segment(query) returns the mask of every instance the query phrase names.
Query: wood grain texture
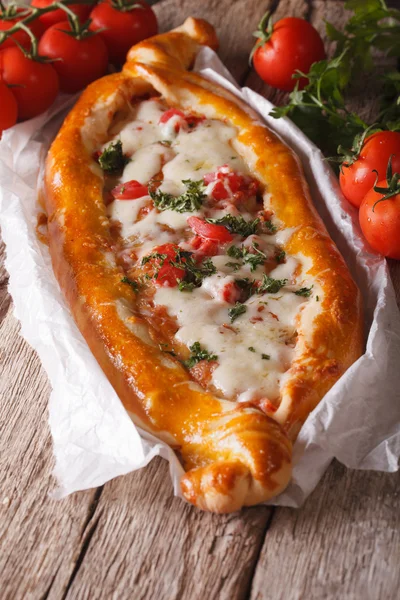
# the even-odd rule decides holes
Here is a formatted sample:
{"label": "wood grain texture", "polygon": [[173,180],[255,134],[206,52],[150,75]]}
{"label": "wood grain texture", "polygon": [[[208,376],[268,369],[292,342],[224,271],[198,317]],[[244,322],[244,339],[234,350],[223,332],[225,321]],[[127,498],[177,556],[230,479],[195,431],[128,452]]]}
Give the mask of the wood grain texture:
{"label": "wood grain texture", "polygon": [[318,600],[322,599],[371,600],[398,598],[400,582],[399,558],[400,544],[400,514],[399,509],[400,475],[347,470],[336,461],[302,509],[297,511],[284,508],[277,510],[268,533],[256,568],[250,600]]}
{"label": "wood grain texture", "polygon": [[239,514],[223,515],[203,513],[173,497],[167,464],[160,459],[155,459],[146,469],[115,480],[106,485],[97,509],[102,516],[82,565],[66,598],[72,600],[110,598],[143,600],[151,598],[201,600],[205,597],[209,598],[233,600],[245,598],[249,589],[255,563],[273,510],[267,507],[258,507],[246,510]]}
{"label": "wood grain texture", "polygon": [[[233,515],[220,516],[205,514],[173,497],[167,464],[157,458],[145,469],[117,479],[96,490],[80,493],[59,502],[50,499],[52,459],[46,407],[50,388],[36,355],[20,337],[6,288],[8,277],[1,265],[4,250],[0,245],[0,600],[78,599],[193,600],[206,598],[212,600],[293,600],[333,598],[377,600],[398,598],[399,583],[399,475],[350,471],[335,463],[301,510],[256,507]],[[266,87],[248,67],[247,60],[253,41],[251,34],[264,10],[271,7],[279,18],[286,15],[306,16],[323,32],[323,18],[340,25],[345,19],[342,0],[206,0],[161,0],[155,8],[163,30],[176,26],[189,14],[210,19],[217,28],[221,42],[220,56],[237,79],[259,91],[276,103],[282,102],[285,96]],[[400,300],[400,264],[391,260],[389,267]],[[363,100],[366,112],[374,110],[374,103]]]}
{"label": "wood grain texture", "polygon": [[239,83],[247,76],[249,70],[248,65],[248,58],[255,39],[252,35],[263,13],[272,8],[278,3],[274,0],[209,0],[200,2],[196,0],[161,0],[153,8],[157,15],[161,30],[167,30],[179,26],[187,16],[192,16],[206,19],[212,23],[217,31],[220,44],[219,55],[224,63]]}
{"label": "wood grain texture", "polygon": [[50,477],[53,463],[50,434],[47,422],[47,401],[50,389],[47,379],[36,354],[18,334],[19,327],[10,307],[0,326],[0,471],[1,475],[0,490],[0,591],[1,600],[12,600],[44,597],[51,586],[60,596],[67,585],[80,551],[82,541],[87,533],[86,527],[97,490],[80,493],[62,502],[53,501],[47,496],[54,483]]}

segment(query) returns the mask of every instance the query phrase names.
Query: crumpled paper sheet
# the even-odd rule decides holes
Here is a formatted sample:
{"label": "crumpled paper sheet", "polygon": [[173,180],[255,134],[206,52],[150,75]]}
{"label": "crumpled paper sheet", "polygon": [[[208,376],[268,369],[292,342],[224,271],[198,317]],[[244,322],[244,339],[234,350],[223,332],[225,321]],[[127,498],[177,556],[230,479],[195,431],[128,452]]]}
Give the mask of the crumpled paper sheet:
{"label": "crumpled paper sheet", "polygon": [[[157,454],[169,460],[175,494],[179,495],[179,483],[182,467],[171,449],[133,424],[108,380],[93,357],[70,315],[52,271],[48,249],[38,241],[35,231],[38,210],[37,189],[47,149],[74,99],[64,96],[47,113],[5,132],[0,143],[0,222],[7,249],[6,267],[10,275],[9,290],[14,300],[15,316],[21,321],[21,334],[38,353],[51,382],[53,390],[49,402],[49,420],[56,462],[54,473],[59,483],[54,496],[60,498],[73,492],[101,485],[112,478],[143,467]],[[362,292],[365,312],[366,352],[334,386],[307,419],[294,446],[294,468],[292,484],[270,504],[299,507],[315,487],[334,456],[349,468],[394,471],[399,468],[400,446],[400,317],[385,259],[369,252],[360,234],[356,212],[342,197],[336,179],[320,152],[290,120],[268,118],[272,104],[248,88],[240,89],[214,53],[205,47],[198,56],[195,69],[240,96],[262,116],[271,128],[289,144],[301,158],[315,204]]]}

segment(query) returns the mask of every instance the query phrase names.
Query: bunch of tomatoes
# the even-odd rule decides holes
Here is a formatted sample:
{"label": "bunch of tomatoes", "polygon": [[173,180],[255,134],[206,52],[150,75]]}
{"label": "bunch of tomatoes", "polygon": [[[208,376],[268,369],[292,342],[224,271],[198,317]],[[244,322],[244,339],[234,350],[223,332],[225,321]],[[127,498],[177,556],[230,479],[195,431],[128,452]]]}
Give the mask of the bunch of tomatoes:
{"label": "bunch of tomatoes", "polygon": [[[146,38],[157,34],[158,26],[154,11],[142,0],[104,0],[98,3],[93,0],[63,0],[64,10],[53,4],[53,0],[32,0],[30,6],[24,7],[11,4],[0,10],[0,133],[16,123],[39,115],[50,107],[60,91],[74,93],[83,89],[90,83],[107,73],[110,63],[118,67],[125,61],[126,55],[131,46]],[[1,34],[11,30],[10,34],[1,41]]]}
{"label": "bunch of tomatoes", "polygon": [[[400,259],[400,133],[396,131],[379,131],[365,137],[361,145],[349,160],[345,160],[341,167],[339,180],[341,189],[347,200],[359,210],[359,219],[362,232],[373,249],[387,257]],[[326,58],[323,42],[319,34],[311,24],[302,19],[291,17],[282,19],[273,25],[267,13],[262,20],[256,33],[258,40],[251,55],[252,62],[257,73],[270,86],[286,91],[293,91],[297,81],[298,89],[303,89],[308,80],[303,77],[298,80],[293,78],[296,72],[309,73],[312,64]]]}

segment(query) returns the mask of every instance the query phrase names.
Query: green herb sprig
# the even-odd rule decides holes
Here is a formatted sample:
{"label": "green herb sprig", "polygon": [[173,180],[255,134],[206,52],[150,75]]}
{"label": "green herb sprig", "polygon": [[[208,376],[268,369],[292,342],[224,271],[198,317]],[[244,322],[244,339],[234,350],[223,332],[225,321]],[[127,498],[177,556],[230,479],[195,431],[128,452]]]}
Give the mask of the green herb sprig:
{"label": "green herb sprig", "polygon": [[200,209],[206,196],[204,192],[205,188],[203,181],[182,180],[182,182],[186,187],[185,192],[178,196],[174,196],[159,189],[154,191],[149,188],[149,194],[153,201],[155,207],[161,211],[168,210],[172,210],[180,213],[196,211]]}
{"label": "green herb sprig", "polygon": [[218,356],[210,353],[206,350],[202,348],[199,342],[196,342],[188,348],[191,350],[191,355],[188,360],[185,361],[185,365],[189,370],[193,367],[198,363],[203,360],[205,360],[209,362],[218,360]]}
{"label": "green herb sprig", "polygon": [[123,152],[122,144],[121,140],[118,140],[109,144],[98,157],[98,161],[101,168],[105,173],[110,174],[115,174],[123,170],[125,166],[130,160]]}
{"label": "green herb sprig", "polygon": [[[274,108],[270,114],[276,118],[288,116],[303,130],[306,135],[329,154],[334,155],[338,146],[342,161],[347,165],[348,153],[344,148],[352,148],[353,156],[358,157],[357,151],[360,147],[360,139],[371,124],[366,122],[360,115],[349,110],[346,95],[350,97],[355,85],[369,71],[374,68],[374,51],[379,50],[389,56],[400,57],[400,9],[388,8],[384,0],[346,0],[345,8],[354,12],[341,32],[328,21],[326,27],[328,37],[337,43],[333,58],[314,63],[308,74],[298,73],[297,78],[304,77],[308,78],[308,83],[302,91],[297,85],[289,97],[289,101],[285,106]],[[372,128],[376,131],[383,129],[400,130],[400,75],[395,72],[385,74],[381,110]]]}

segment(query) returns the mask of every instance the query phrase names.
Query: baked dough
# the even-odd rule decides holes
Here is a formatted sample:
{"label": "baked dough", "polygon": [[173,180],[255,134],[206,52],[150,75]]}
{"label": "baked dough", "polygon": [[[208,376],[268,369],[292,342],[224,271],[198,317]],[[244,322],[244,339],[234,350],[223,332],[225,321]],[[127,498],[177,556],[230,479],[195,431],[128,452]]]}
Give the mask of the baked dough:
{"label": "baked dough", "polygon": [[[90,85],[67,117],[48,154],[45,175],[45,203],[48,220],[49,245],[54,271],[79,329],[134,422],[174,447],[186,471],[180,483],[184,497],[199,508],[220,513],[263,502],[280,493],[291,479],[292,445],[308,415],[343,373],[362,354],[361,297],[342,259],[314,208],[299,161],[292,151],[263,124],[255,113],[232,94],[189,70],[201,44],[216,48],[217,40],[213,28],[205,21],[189,18],[180,28],[144,41],[132,48],[122,72],[107,76]],[[255,301],[267,306],[268,319],[257,325],[256,345],[247,347],[247,335],[252,325],[240,314],[231,329],[243,332],[242,342],[234,342],[245,366],[242,370],[229,342],[218,350],[227,351],[231,359],[204,377],[183,365],[195,340],[181,332],[191,324],[181,316],[177,302],[193,302],[192,320],[201,334],[202,287],[184,293],[158,282],[156,295],[149,298],[149,308],[127,279],[119,242],[126,243],[121,214],[107,203],[106,178],[96,159],[100,150],[122,135],[127,122],[137,119],[138,103],[145,114],[151,101],[160,112],[172,107],[199,119],[195,135],[203,135],[206,126],[211,128],[212,139],[223,139],[232,149],[232,160],[239,161],[249,180],[256,178],[262,198],[261,211],[271,229],[247,249],[254,257],[258,250],[268,257],[253,268],[241,257],[238,268],[252,275],[269,262],[271,245],[285,258],[268,267],[269,276],[288,268],[280,290],[266,288],[267,298],[258,293],[243,302],[249,315]],[[135,241],[141,259],[135,267],[145,273],[142,232],[145,222],[136,217]],[[287,330],[271,327],[271,318],[278,322],[280,313],[269,308],[275,302],[276,307],[289,306]],[[269,381],[268,394],[253,388],[246,396],[248,366],[255,381]],[[178,155],[175,141],[161,140],[164,150],[155,152],[164,164],[166,150]],[[167,221],[163,229],[167,236],[183,230]],[[222,307],[219,288],[208,285],[208,292]],[[166,320],[160,322],[156,296],[167,311]],[[172,134],[188,146],[183,123],[181,138],[178,125]],[[134,154],[132,164],[138,180],[145,161],[137,169],[138,157]],[[177,356],[163,350],[176,341]],[[235,281],[222,265],[220,276]],[[265,353],[261,345],[271,343],[271,355]],[[227,174],[234,172],[232,165],[223,165]],[[196,153],[188,151],[191,168]],[[171,323],[177,324],[171,337],[168,327]],[[151,119],[144,117],[144,127],[150,127]],[[213,363],[211,354],[202,364]],[[138,138],[130,136],[134,147]],[[243,245],[236,244],[243,256]]]}

